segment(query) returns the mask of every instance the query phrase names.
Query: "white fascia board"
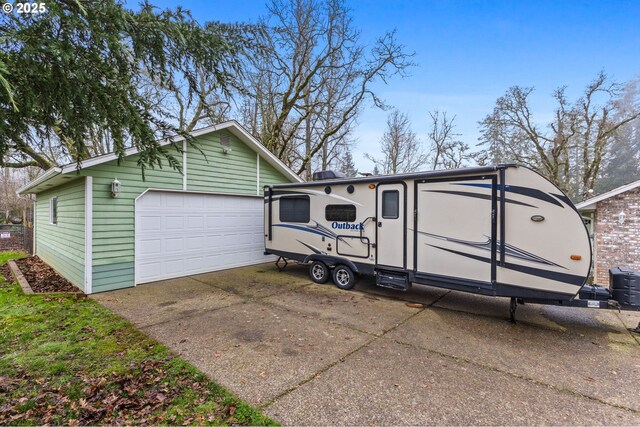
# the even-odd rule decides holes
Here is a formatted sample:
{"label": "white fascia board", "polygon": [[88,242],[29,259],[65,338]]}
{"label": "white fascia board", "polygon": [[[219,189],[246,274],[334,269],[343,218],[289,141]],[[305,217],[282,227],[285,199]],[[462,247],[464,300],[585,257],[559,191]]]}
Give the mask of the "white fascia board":
{"label": "white fascia board", "polygon": [[28,183],[22,187],[17,190],[16,193],[19,196],[26,194],[29,190],[38,185],[48,180],[53,177],[58,175],[62,173],[62,169],[58,167],[53,167],[46,171],[44,174]]}
{"label": "white fascia board", "polygon": [[640,186],[640,180],[633,182],[614,189],[608,192],[604,193],[600,195],[586,200],[575,205],[578,210],[595,209],[597,203],[607,199],[623,193],[634,189]]}
{"label": "white fascia board", "polygon": [[577,210],[582,212],[583,211],[588,211],[595,210],[597,202],[590,202],[585,204],[583,201],[581,204],[575,205]]}

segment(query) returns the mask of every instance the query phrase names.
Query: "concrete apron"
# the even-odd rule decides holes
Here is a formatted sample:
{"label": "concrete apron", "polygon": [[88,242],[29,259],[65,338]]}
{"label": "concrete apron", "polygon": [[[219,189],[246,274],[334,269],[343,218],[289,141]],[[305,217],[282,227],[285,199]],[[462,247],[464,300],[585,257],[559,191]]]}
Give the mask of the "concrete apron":
{"label": "concrete apron", "polygon": [[[332,285],[311,284],[304,267],[293,265],[280,274],[272,265],[261,265],[165,281],[92,296],[103,305],[120,314],[185,358],[220,384],[283,424],[313,425],[428,424],[505,424],[640,425],[640,337],[632,335],[626,328],[638,324],[639,314],[526,305],[518,308],[519,324],[508,323],[508,300],[473,295],[419,286],[405,293],[379,289],[369,280],[362,280],[354,291],[340,291]],[[423,309],[406,306],[406,301],[423,303]]]}

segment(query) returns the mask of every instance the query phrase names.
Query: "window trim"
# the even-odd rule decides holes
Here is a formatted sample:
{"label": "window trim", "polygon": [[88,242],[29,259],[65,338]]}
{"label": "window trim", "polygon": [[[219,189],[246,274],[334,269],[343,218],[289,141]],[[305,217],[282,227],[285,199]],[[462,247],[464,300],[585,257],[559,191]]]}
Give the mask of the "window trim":
{"label": "window trim", "polygon": [[[400,194],[399,190],[385,190],[382,192],[381,199],[381,204],[382,202],[381,211],[381,215],[383,219],[397,219],[399,218],[400,210],[400,204],[399,206],[400,200]],[[384,205],[385,198],[385,194],[388,193],[395,193],[397,194],[396,205],[396,215],[394,216],[386,216],[384,215],[385,209],[385,203]]]}
{"label": "window trim", "polygon": [[[58,196],[52,196],[49,200],[49,224],[52,225],[58,225]],[[54,205],[55,203],[55,207],[54,209]]]}
{"label": "window trim", "polygon": [[[353,204],[343,203],[345,204],[327,204],[325,207],[325,220],[331,222],[335,221],[342,222],[355,222],[357,217],[357,207]],[[327,209],[331,207],[352,208],[353,208],[353,216],[346,219],[329,219],[327,216]]]}
{"label": "window trim", "polygon": [[[311,208],[310,197],[307,195],[297,195],[293,196],[281,196],[279,200],[278,213],[278,220],[282,223],[298,223],[307,224],[310,222]],[[282,220],[282,200],[288,200],[292,199],[297,199],[306,200],[308,204],[308,209],[306,217],[307,217],[307,221],[300,221]]]}

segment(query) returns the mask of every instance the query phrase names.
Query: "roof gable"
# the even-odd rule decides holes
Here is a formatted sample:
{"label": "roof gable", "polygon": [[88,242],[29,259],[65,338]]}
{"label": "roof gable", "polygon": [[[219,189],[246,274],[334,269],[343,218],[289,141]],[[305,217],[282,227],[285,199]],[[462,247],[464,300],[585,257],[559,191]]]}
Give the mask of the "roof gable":
{"label": "roof gable", "polygon": [[[223,123],[213,125],[190,132],[191,137],[196,137],[223,130],[226,130],[230,132],[251,149],[256,152],[278,171],[293,182],[303,182],[303,180],[289,168],[279,159],[265,147],[235,120],[231,120]],[[73,177],[77,176],[77,171],[81,169],[88,169],[94,166],[118,159],[117,154],[113,153],[95,157],[83,161],[79,164],[73,163],[58,167],[51,168],[42,175],[24,186],[16,192],[20,195],[31,193],[36,193],[56,186],[67,181]],[[183,137],[173,137],[161,141],[160,145],[164,146],[174,143],[184,141]],[[131,148],[126,150],[124,156],[127,157],[140,153],[137,148]]]}

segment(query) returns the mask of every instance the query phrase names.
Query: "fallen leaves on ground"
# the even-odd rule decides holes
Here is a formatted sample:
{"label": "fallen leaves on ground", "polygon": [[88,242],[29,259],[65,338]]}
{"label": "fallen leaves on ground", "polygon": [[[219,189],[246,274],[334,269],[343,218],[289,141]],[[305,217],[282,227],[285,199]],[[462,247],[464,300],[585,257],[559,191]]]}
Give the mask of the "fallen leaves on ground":
{"label": "fallen leaves on ground", "polygon": [[35,293],[42,292],[69,292],[78,293],[80,290],[59,274],[51,267],[36,256],[14,260],[32,289]]}
{"label": "fallen leaves on ground", "polygon": [[[186,371],[184,376],[169,374],[164,366],[171,359],[149,361],[140,366],[132,365],[122,372],[115,372],[99,377],[84,377],[82,373],[76,374],[83,389],[78,390],[70,384],[54,385],[54,378],[33,378],[26,372],[21,372],[14,378],[0,377],[0,392],[8,396],[31,382],[39,384],[37,396],[29,398],[18,395],[11,397],[0,409],[0,425],[15,424],[24,421],[38,420],[42,424],[59,424],[63,419],[65,423],[81,425],[108,424],[112,425],[133,424],[141,425],[162,423],[170,420],[165,419],[166,412],[185,391],[198,397],[192,402],[194,406],[213,400],[221,402],[222,398],[214,395],[205,382],[193,381]],[[220,419],[228,418],[235,413],[235,404],[225,406],[208,416],[215,415]],[[183,413],[194,408],[182,407]],[[83,397],[71,397],[77,392]],[[190,421],[196,421],[196,415]]]}
{"label": "fallen leaves on ground", "polygon": [[19,286],[0,279],[0,425],[208,425],[243,425],[274,424],[270,420],[228,392],[167,349],[91,299],[79,299],[74,295],[24,295]]}
{"label": "fallen leaves on ground", "polygon": [[406,305],[407,307],[414,308],[424,308],[424,305],[420,303],[415,303],[407,302]]}

